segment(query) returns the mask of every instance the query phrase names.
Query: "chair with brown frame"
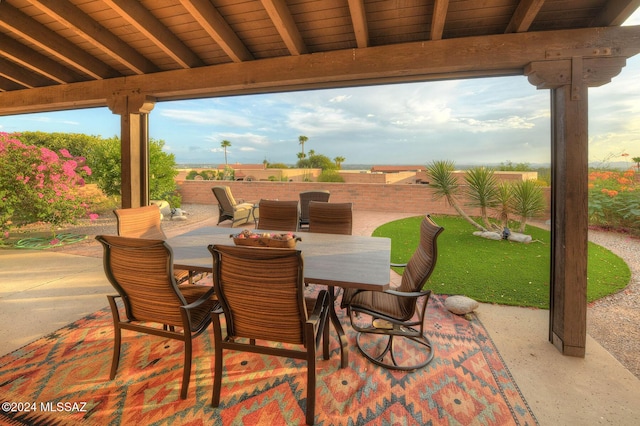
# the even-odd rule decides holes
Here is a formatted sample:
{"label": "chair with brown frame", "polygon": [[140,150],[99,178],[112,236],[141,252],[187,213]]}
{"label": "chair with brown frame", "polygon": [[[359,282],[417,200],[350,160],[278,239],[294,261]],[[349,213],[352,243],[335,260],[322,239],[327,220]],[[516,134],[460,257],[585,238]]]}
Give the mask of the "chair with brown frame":
{"label": "chair with brown frame", "polygon": [[[115,377],[119,365],[122,337],[122,330],[130,330],[176,340],[184,342],[184,359],[182,383],[180,397],[185,400],[187,394],[191,371],[192,355],[192,339],[204,332],[211,321],[211,311],[218,305],[214,295],[214,288],[210,286],[190,285],[179,287],[174,278],[173,271],[173,254],[171,248],[162,240],[100,235],[95,238],[104,246],[104,268],[106,276],[119,295],[107,295],[113,316],[114,330],[114,348],[110,376],[110,380]],[[124,319],[118,305],[118,299],[124,306]]]}
{"label": "chair with brown frame", "polygon": [[[405,267],[399,287],[382,292],[345,289],[341,306],[347,310],[352,327],[357,331],[356,344],[363,355],[375,364],[392,369],[409,371],[424,367],[434,358],[434,348],[424,333],[425,314],[431,291],[422,289],[435,267],[437,256],[437,237],[445,229],[437,225],[428,215],[421,221],[419,245],[407,264],[400,265],[396,264],[391,265]],[[402,349],[398,350],[398,341],[393,339],[400,339]]]}
{"label": "chair with brown frame", "polygon": [[260,216],[258,220],[257,228],[263,230],[274,230],[294,232],[298,230],[299,216],[299,201],[295,200],[293,201],[271,200],[262,199],[259,203]]}
{"label": "chair with brown frame", "polygon": [[[208,245],[213,258],[214,286],[220,302],[220,307],[212,313],[215,355],[212,406],[217,407],[220,401],[223,370],[223,350],[241,351],[306,360],[307,372],[306,422],[313,425],[315,414],[316,374],[316,351],[323,340],[323,359],[329,359],[329,297],[326,290],[320,290],[315,297],[305,297],[303,262],[301,251],[294,249],[287,249],[218,245]],[[222,316],[227,324],[223,335]],[[281,343],[287,344],[282,348]]]}
{"label": "chair with brown frame", "polygon": [[351,235],[353,223],[353,207],[352,203],[334,203],[311,201],[309,204],[309,232],[320,233],[340,234]]}
{"label": "chair with brown frame", "polygon": [[232,194],[231,190],[229,186],[214,186],[212,191],[218,203],[219,212],[218,223],[228,220],[232,221],[231,227],[248,223],[252,216],[256,220],[257,212],[254,208],[254,204],[249,202],[245,202],[242,200],[236,201]]}
{"label": "chair with brown frame", "polygon": [[[118,209],[113,210],[117,220],[117,235],[125,237],[166,240],[167,238],[162,229],[161,224],[161,212],[158,205],[153,204],[151,205],[134,208]],[[196,273],[192,271],[181,269],[174,269],[176,281],[180,283],[187,281],[193,284]]]}
{"label": "chair with brown frame", "polygon": [[330,197],[330,191],[326,190],[313,190],[309,191],[304,191],[299,194],[300,200],[300,215],[299,228],[308,227],[309,223],[309,202],[312,201],[328,202]]}

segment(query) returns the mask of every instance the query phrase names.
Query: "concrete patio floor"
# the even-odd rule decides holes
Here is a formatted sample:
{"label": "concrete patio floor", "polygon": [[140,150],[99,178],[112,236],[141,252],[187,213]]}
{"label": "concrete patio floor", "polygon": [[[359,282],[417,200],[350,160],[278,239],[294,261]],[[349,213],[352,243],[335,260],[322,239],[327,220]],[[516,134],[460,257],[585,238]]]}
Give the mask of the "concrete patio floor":
{"label": "concrete patio floor", "polygon": [[[487,329],[515,380],[541,425],[636,425],[640,416],[640,380],[623,367],[614,357],[588,335],[585,358],[564,357],[548,340],[549,312],[545,310],[482,304],[476,312]],[[107,302],[105,295],[114,292],[104,276],[100,247],[92,244],[82,255],[48,251],[20,250],[0,250],[0,354],[6,354],[32,341],[106,306]],[[367,235],[380,224],[398,218],[412,215],[403,213],[394,218],[387,213],[356,211],[354,215],[354,234]],[[215,218],[197,225],[215,225]]]}

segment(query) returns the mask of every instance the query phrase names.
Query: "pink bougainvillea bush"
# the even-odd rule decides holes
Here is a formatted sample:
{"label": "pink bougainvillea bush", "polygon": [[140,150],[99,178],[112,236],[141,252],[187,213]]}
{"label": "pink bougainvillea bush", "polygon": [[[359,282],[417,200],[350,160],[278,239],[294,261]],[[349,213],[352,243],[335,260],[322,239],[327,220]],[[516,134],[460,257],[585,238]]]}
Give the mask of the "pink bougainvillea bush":
{"label": "pink bougainvillea bush", "polygon": [[79,190],[84,184],[85,178],[91,174],[90,168],[86,166],[84,158],[72,156],[65,148],[58,152],[42,147],[28,146],[9,134],[0,132],[0,244],[7,239],[11,228],[37,222],[49,223],[53,230],[63,225],[75,222],[78,218],[87,217],[94,219],[98,216],[90,213],[88,201]]}

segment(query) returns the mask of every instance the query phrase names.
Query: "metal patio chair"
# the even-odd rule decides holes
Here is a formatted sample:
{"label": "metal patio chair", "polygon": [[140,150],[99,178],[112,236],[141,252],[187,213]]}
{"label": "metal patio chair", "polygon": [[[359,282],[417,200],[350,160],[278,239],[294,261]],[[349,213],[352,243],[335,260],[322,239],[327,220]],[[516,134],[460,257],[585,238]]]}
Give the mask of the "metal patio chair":
{"label": "metal patio chair", "polygon": [[[435,267],[437,258],[437,238],[444,229],[437,224],[428,215],[421,221],[419,245],[407,264],[391,266],[405,266],[400,287],[382,292],[345,289],[341,304],[347,311],[352,326],[357,332],[356,343],[361,353],[373,363],[387,368],[399,370],[414,370],[425,366],[433,359],[434,349],[424,333],[425,314],[431,291],[422,289]],[[374,342],[364,343],[363,336]],[[409,355],[400,351],[413,351]],[[402,346],[402,350],[397,350],[398,346]],[[397,344],[401,338],[401,345]]]}

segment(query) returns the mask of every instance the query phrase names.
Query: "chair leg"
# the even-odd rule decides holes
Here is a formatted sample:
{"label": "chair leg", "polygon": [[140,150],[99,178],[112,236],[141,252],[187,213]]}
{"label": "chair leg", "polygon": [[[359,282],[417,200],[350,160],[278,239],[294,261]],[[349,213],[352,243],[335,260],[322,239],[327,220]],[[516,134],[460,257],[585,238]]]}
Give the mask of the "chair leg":
{"label": "chair leg", "polygon": [[330,357],[329,349],[330,337],[330,332],[329,325],[330,321],[327,319],[325,322],[323,332],[323,359],[327,361]]}
{"label": "chair leg", "polygon": [[308,378],[307,383],[306,416],[306,424],[313,425],[315,420],[315,410],[316,388],[316,359],[315,346],[312,345],[312,348],[308,348],[307,359],[307,374]]}
{"label": "chair leg", "polygon": [[192,359],[192,340],[190,335],[189,330],[184,330],[185,336],[185,342],[183,374],[181,392],[180,399],[186,399],[190,380],[191,369]]}
{"label": "chair leg", "polygon": [[117,324],[114,329],[114,344],[112,360],[110,375],[110,380],[114,380],[119,364],[121,348],[121,329]]}
{"label": "chair leg", "polygon": [[348,365],[348,340],[346,336],[343,328],[337,315],[335,308],[335,287],[329,286],[328,290],[329,294],[329,315],[330,319],[333,324],[339,339],[340,347],[341,363],[340,368],[346,368]]}
{"label": "chair leg", "polygon": [[[429,339],[424,336],[409,336],[374,334],[382,338],[386,336],[388,339],[384,348],[379,354],[371,354],[367,352],[361,342],[361,336],[370,333],[362,332],[358,332],[356,336],[356,344],[360,352],[369,360],[375,364],[383,367],[396,370],[409,371],[415,370],[423,367],[430,363],[434,356],[434,349]],[[421,362],[411,365],[401,365],[397,359],[394,350],[394,337],[407,339],[423,347],[428,348],[429,352],[425,359]],[[390,362],[383,360],[388,353],[390,357]]]}
{"label": "chair leg", "polygon": [[108,295],[107,297],[112,312],[112,316],[114,329],[114,344],[110,374],[110,380],[113,380],[116,374],[119,364],[121,348],[121,330],[119,325],[120,319],[119,312],[115,298],[119,296],[114,296]]}
{"label": "chair leg", "polygon": [[223,369],[223,357],[222,342],[220,320],[216,316],[212,314],[214,325],[214,357],[215,355],[214,364],[214,372],[211,407],[218,407],[220,401],[221,385]]}

